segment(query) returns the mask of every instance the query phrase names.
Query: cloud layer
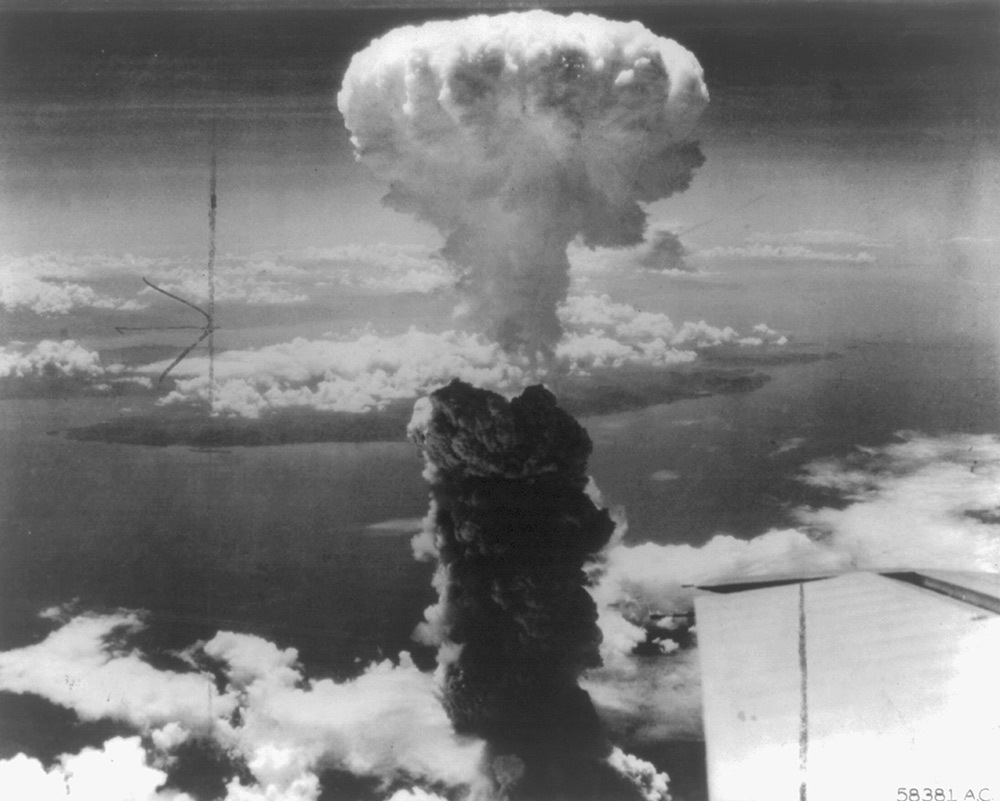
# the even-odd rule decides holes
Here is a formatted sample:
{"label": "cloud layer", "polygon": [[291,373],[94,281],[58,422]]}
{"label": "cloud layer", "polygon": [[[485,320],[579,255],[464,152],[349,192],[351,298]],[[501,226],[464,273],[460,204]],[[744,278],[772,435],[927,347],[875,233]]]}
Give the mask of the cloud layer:
{"label": "cloud layer", "polygon": [[[163,761],[176,746],[195,736],[217,745],[245,764],[254,781],[248,783],[235,776],[229,781],[226,800],[310,801],[319,795],[319,771],[331,767],[385,780],[386,785],[395,780],[462,787],[473,783],[482,745],[476,739],[455,737],[437,697],[433,676],[419,671],[404,652],[396,662],[375,663],[353,681],[309,680],[297,665],[297,653],[251,635],[222,632],[182,653],[189,670],[154,668],[127,640],[144,626],[137,614],[124,612],[106,615],[82,615],[71,619],[35,645],[0,653],[0,690],[35,694],[74,711],[82,720],[113,719],[130,725],[148,738],[149,759]],[[72,790],[74,765],[116,758],[122,779],[131,781],[136,798],[172,798],[152,792],[163,783],[164,774],[146,767],[147,758],[135,738],[108,741],[103,751],[88,751],[63,759],[47,773],[37,762],[20,757],[0,763],[0,773],[42,787],[68,781]],[[225,678],[221,690],[212,671],[218,671]],[[71,799],[91,798],[82,790]]]}
{"label": "cloud layer", "polygon": [[91,287],[77,283],[48,281],[29,276],[6,275],[0,275],[0,305],[10,312],[20,309],[26,309],[40,315],[65,314],[76,308],[87,308],[132,311],[145,308],[146,304],[136,299],[124,299],[103,295]]}
{"label": "cloud layer", "polygon": [[[221,304],[259,306],[317,303],[345,290],[363,293],[426,293],[452,288],[457,277],[454,271],[427,247],[375,244],[306,249],[282,253],[220,254],[215,267],[216,300]],[[208,298],[207,277],[203,259],[184,256],[141,257],[128,254],[37,253],[27,256],[0,255],[0,306],[8,311],[27,310],[39,315],[62,315],[97,310],[131,312],[145,309],[161,299],[141,282],[142,276],[169,291],[200,304]]]}
{"label": "cloud layer", "polygon": [[[590,370],[630,365],[655,369],[696,361],[698,349],[723,344],[739,346],[785,345],[788,339],[761,323],[746,337],[729,327],[719,328],[704,322],[675,324],[664,314],[640,311],[629,304],[613,302],[607,295],[571,296],[557,311],[566,333],[555,345],[552,363],[542,367],[521,354],[511,353],[481,335],[455,331],[432,333],[412,328],[403,334],[383,335],[367,332],[350,340],[296,340],[255,350],[230,350],[216,356],[215,410],[254,417],[268,410],[299,406],[331,411],[360,412],[381,408],[393,401],[421,396],[455,378],[500,392],[514,392],[550,374],[586,375]],[[173,370],[178,382],[167,403],[208,398],[208,360],[203,356],[191,356]],[[166,367],[166,361],[141,368],[150,377]]]}
{"label": "cloud layer", "polygon": [[119,374],[122,370],[120,365],[103,366],[98,352],[88,349],[72,340],[44,340],[33,346],[29,346],[24,343],[11,343],[6,346],[0,346],[0,378],[16,379],[50,377],[98,378],[109,374]]}
{"label": "cloud layer", "polygon": [[163,789],[167,773],[149,765],[149,756],[143,747],[139,737],[119,738],[109,739],[101,748],[86,748],[77,754],[64,754],[59,757],[56,764],[47,769],[39,761],[20,754],[8,760],[0,761],[0,786],[8,793],[15,793],[14,798],[35,801],[195,801],[188,794]]}

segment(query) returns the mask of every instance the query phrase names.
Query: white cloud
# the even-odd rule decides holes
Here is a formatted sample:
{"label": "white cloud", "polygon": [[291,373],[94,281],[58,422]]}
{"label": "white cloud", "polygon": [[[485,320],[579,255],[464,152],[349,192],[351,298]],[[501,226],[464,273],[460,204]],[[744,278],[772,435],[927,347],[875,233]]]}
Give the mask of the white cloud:
{"label": "white cloud", "polygon": [[[302,406],[331,411],[360,412],[382,407],[393,400],[411,398],[458,378],[484,387],[509,388],[524,382],[526,365],[480,336],[452,331],[436,334],[411,329],[403,334],[388,337],[367,333],[352,341],[308,340],[300,339],[251,351],[228,351],[216,357],[216,410],[254,417],[267,409]],[[207,357],[185,359],[175,370],[178,388],[166,398],[167,402],[208,396]],[[152,374],[164,369],[166,362],[142,368]]]}
{"label": "white cloud", "polygon": [[630,342],[648,341],[658,339],[673,345],[689,345],[697,347],[736,342],[739,335],[729,327],[719,329],[702,321],[698,323],[686,322],[678,329],[666,314],[642,311],[629,304],[615,302],[607,295],[572,295],[559,309],[560,318],[567,327],[582,329],[600,329],[611,332],[619,339]]}
{"label": "white cloud", "polygon": [[381,293],[426,293],[448,288],[454,285],[456,278],[454,270],[430,248],[422,246],[378,243],[367,245],[353,244],[323,248],[312,247],[280,254],[255,254],[249,257],[226,255],[222,269],[233,275],[255,276],[259,279],[272,280],[278,279],[298,286],[299,290],[312,296],[331,286],[346,287]]}
{"label": "white cloud", "polygon": [[435,794],[427,792],[419,788],[400,789],[387,799],[387,801],[447,801],[447,800]]}
{"label": "white cloud", "polygon": [[129,253],[121,254],[43,252],[26,255],[0,254],[0,274],[8,274],[16,276],[29,276],[44,280],[62,280],[91,281],[97,279],[131,275],[137,278],[152,270],[167,267],[172,263],[170,259],[139,257]]}
{"label": "white cloud", "polygon": [[649,476],[651,480],[662,482],[670,482],[678,480],[681,478],[681,474],[677,471],[666,469],[661,469],[654,472]]}
{"label": "white cloud", "polygon": [[292,649],[282,652],[256,637],[223,632],[204,645],[204,653],[228,664],[227,675],[240,696],[241,720],[236,726],[222,720],[218,739],[238,749],[260,786],[284,791],[313,774],[319,766],[337,767],[362,775],[418,778],[454,786],[468,785],[475,779],[482,746],[479,741],[457,738],[437,697],[434,676],[419,671],[405,652],[396,665],[387,660],[371,666],[356,679],[340,683],[327,679],[306,680],[294,665],[297,655]]}
{"label": "white cloud", "polygon": [[[456,736],[438,699],[434,674],[421,672],[404,652],[396,665],[388,660],[369,666],[361,676],[345,682],[307,678],[299,667],[296,649],[282,649],[256,636],[222,631],[208,641],[194,645],[181,654],[193,669],[186,672],[154,668],[126,640],[143,626],[137,614],[124,612],[111,615],[84,615],[73,618],[38,644],[0,653],[0,691],[34,694],[70,709],[85,721],[111,717],[150,735],[155,746],[166,753],[193,735],[210,738],[245,763],[254,781],[246,784],[234,776],[228,784],[227,801],[267,800],[272,801],[314,801],[320,790],[318,772],[329,766],[387,780],[406,779],[466,788],[475,780],[483,743]],[[21,757],[0,767],[38,783],[56,785],[62,775],[57,767],[47,772],[35,761]],[[161,798],[148,794],[162,783],[162,773],[144,768],[139,777],[157,780],[135,798]],[[146,765],[137,739],[127,741],[131,763]],[[208,664],[219,666],[226,683],[223,691],[217,688]]]}
{"label": "white cloud", "polygon": [[[306,302],[310,297],[307,293],[289,286],[288,282],[269,279],[255,274],[250,270],[238,270],[215,269],[215,300],[220,303],[240,303],[248,305],[283,305]],[[206,302],[208,298],[208,285],[206,271],[202,268],[185,268],[172,271],[165,278],[152,281],[159,287],[197,304]],[[153,297],[157,294],[149,287],[144,287],[140,293],[148,297]]]}
{"label": "white cloud", "polygon": [[753,328],[753,337],[742,337],[730,326],[718,327],[703,321],[696,322],[686,321],[677,327],[666,314],[640,310],[630,304],[615,302],[607,294],[572,295],[559,308],[560,319],[571,332],[575,329],[587,331],[600,330],[613,335],[619,341],[639,346],[647,345],[652,347],[651,355],[660,351],[657,341],[663,345],[700,348],[723,344],[744,344],[753,345],[770,344],[781,345],[787,343],[787,339],[761,322]]}
{"label": "white cloud", "polygon": [[[559,316],[564,325],[579,327],[595,326],[600,327],[610,327],[628,323],[641,313],[629,304],[613,302],[607,294],[601,295],[588,294],[569,297],[560,307]],[[664,317],[671,335],[674,329],[668,319]]]}
{"label": "white cloud", "polygon": [[556,346],[556,357],[566,362],[572,372],[584,373],[593,368],[616,368],[628,364],[641,364],[649,366],[665,366],[693,362],[698,356],[692,351],[684,351],[671,347],[660,338],[644,343],[628,344],[598,331],[582,334],[571,333],[564,336]]}
{"label": "white cloud", "polygon": [[739,339],[739,344],[750,346],[759,346],[765,344],[780,346],[788,344],[788,337],[773,329],[764,323],[759,323],[753,326],[752,335],[747,337],[743,337]]}
{"label": "white cloud", "polygon": [[688,610],[690,591],[683,586],[774,574],[826,572],[847,569],[928,568],[1000,572],[1000,440],[990,435],[957,435],[935,438],[909,433],[903,442],[872,449],[861,449],[848,458],[817,461],[807,466],[802,481],[838,492],[849,502],[845,507],[800,508],[795,513],[803,528],[774,530],[747,541],[720,534],[701,546],[644,544],[609,549],[598,595],[605,605],[626,602],[670,613]]}
{"label": "white cloud", "polygon": [[368,525],[364,530],[376,534],[414,534],[420,531],[423,524],[423,518],[393,518]]}
{"label": "white cloud", "polygon": [[[166,290],[197,302],[207,298],[207,274],[204,259],[187,257],[151,258],[112,254],[39,253],[21,257],[0,256],[0,302],[11,308],[18,305],[32,308],[39,313],[65,313],[77,307],[105,308],[125,311],[147,308],[156,293],[140,282],[144,276]],[[316,280],[310,273],[278,259],[226,255],[216,262],[215,276],[217,301],[256,305],[300,302],[307,299],[305,292],[292,286],[290,280],[305,278],[310,285]],[[106,296],[87,284],[111,279],[121,288],[132,287],[144,300],[124,300]]]}
{"label": "white cloud", "polygon": [[455,282],[454,275],[443,266],[435,266],[429,269],[418,270],[413,269],[397,275],[379,276],[369,276],[358,279],[357,283],[363,288],[378,291],[389,291],[397,293],[425,293],[451,288]]}
{"label": "white cloud", "polygon": [[[456,273],[428,248],[374,244],[322,249],[312,248],[284,253],[220,254],[215,265],[215,296],[220,304],[283,305],[303,303],[343,287],[378,293],[425,293],[453,287]],[[204,303],[209,291],[204,257],[181,256],[152,258],[123,254],[76,254],[49,252],[24,256],[0,255],[0,306],[10,311],[22,308],[41,314],[64,314],[83,308],[131,311],[147,308],[157,293],[140,283],[143,276],[164,289],[196,303]],[[139,297],[120,298],[94,287],[93,283],[113,281],[120,290],[133,289]]]}
{"label": "white cloud", "polygon": [[146,305],[134,299],[124,299],[103,295],[91,287],[76,283],[41,279],[29,274],[18,275],[0,265],[0,305],[8,311],[26,309],[40,315],[53,314],[66,314],[76,308],[112,309],[125,311],[145,308]]}
{"label": "white cloud", "polygon": [[24,378],[54,376],[97,378],[110,374],[117,374],[122,370],[120,365],[102,366],[99,354],[84,347],[72,340],[57,341],[53,340],[44,340],[29,348],[23,343],[11,343],[6,346],[0,346],[0,378]]}
{"label": "white cloud", "polygon": [[666,774],[658,772],[654,765],[633,755],[628,754],[616,747],[612,751],[608,761],[611,766],[631,781],[645,801],[669,801],[668,778]]}
{"label": "white cloud", "polygon": [[107,741],[101,749],[86,748],[76,755],[63,754],[58,758],[56,764],[47,770],[39,761],[20,754],[10,759],[0,761],[0,785],[6,798],[16,801],[194,801],[187,794],[170,791],[160,790],[167,777],[166,773],[147,764],[147,755],[138,737],[123,738],[117,737]]}
{"label": "white cloud", "polygon": [[190,731],[208,732],[218,714],[228,714],[234,707],[233,699],[221,696],[215,689],[211,676],[199,673],[182,673],[155,669],[134,652],[115,650],[113,643],[114,636],[136,632],[143,627],[141,621],[134,612],[110,615],[85,615],[74,618],[38,644],[0,653],[0,689],[10,692],[36,694],[73,711],[83,720],[113,719],[129,723],[145,732],[175,722]]}
{"label": "white cloud", "polygon": [[[641,311],[628,304],[616,303],[606,295],[572,296],[560,309],[560,317],[567,330],[556,346],[554,364],[540,367],[477,334],[455,331],[434,333],[413,329],[398,335],[381,335],[368,331],[350,340],[295,340],[254,350],[229,350],[216,356],[214,397],[215,411],[255,417],[268,410],[295,407],[354,413],[382,408],[393,400],[415,398],[456,378],[501,392],[515,392],[529,382],[543,380],[548,368],[582,375],[593,369],[634,365],[656,368],[695,361],[696,349],[721,344],[748,345],[782,345],[788,340],[762,323],[754,328],[754,337],[744,339],[730,327],[718,328],[702,321],[675,326],[665,314]],[[191,355],[173,370],[177,388],[164,399],[167,403],[208,398],[208,358]],[[140,372],[153,376],[169,364],[165,361],[143,367]]]}
{"label": "white cloud", "polygon": [[800,509],[797,515],[809,531],[838,550],[850,554],[853,563],[859,566],[930,568],[1000,572],[1000,444],[995,437],[984,435],[955,435],[936,439],[907,433],[903,442],[877,449],[863,449],[848,459],[818,461],[807,468],[807,483],[836,491],[852,502],[847,508]]}

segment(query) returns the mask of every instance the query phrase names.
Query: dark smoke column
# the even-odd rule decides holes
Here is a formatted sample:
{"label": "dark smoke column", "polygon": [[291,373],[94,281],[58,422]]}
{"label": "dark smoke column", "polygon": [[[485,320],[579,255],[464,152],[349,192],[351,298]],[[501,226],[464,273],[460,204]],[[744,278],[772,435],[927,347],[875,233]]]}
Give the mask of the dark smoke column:
{"label": "dark smoke column", "polygon": [[390,187],[384,203],[434,224],[445,236],[444,256],[459,270],[471,320],[479,321],[504,348],[535,359],[549,356],[562,332],[555,310],[569,288],[567,246],[578,235],[589,245],[624,246],[641,242],[647,216],[641,205],[686,189],[704,159],[696,143],[687,140],[708,98],[699,61],[678,43],[655,35],[638,23],[615,22],[591,15],[533,11],[438,22],[392,30],[353,57],[337,100],[359,159]]}
{"label": "dark smoke column", "polygon": [[591,442],[585,430],[567,413],[557,407],[553,394],[535,385],[513,400],[455,381],[418,403],[409,433],[425,455],[433,499],[428,525],[432,527],[439,563],[437,583],[442,599],[431,611],[439,651],[445,706],[457,732],[480,736],[488,742],[484,768],[494,797],[543,801],[576,801],[642,797],[606,762],[611,752],[588,694],[576,684],[582,669],[600,664],[596,605],[585,588],[584,564],[606,545],[614,527],[607,511],[596,507],[585,491]]}

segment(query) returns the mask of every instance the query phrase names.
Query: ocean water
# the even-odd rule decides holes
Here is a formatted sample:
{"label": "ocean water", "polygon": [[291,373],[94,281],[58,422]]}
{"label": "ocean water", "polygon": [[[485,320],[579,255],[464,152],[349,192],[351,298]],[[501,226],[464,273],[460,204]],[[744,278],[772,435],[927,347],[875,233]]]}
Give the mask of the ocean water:
{"label": "ocean water", "polygon": [[811,363],[761,367],[773,380],[756,392],[682,401],[637,412],[586,421],[596,447],[590,468],[604,493],[627,510],[632,537],[639,541],[700,543],[718,532],[746,538],[795,522],[790,513],[796,505],[829,501],[795,480],[803,464],[815,459],[845,455],[857,446],[874,446],[893,441],[894,434],[908,429],[934,436],[953,432],[992,433],[1000,432],[1000,369],[996,348],[972,342],[931,343],[878,341],[841,343],[830,348],[836,357]]}
{"label": "ocean water", "polygon": [[141,608],[168,622],[182,641],[222,628],[255,631],[299,647],[306,662],[314,660],[335,672],[351,669],[355,659],[369,660],[404,645],[413,626],[412,613],[430,601],[429,566],[414,563],[406,534],[364,529],[369,523],[422,516],[426,506],[420,459],[410,443],[320,444],[204,452],[178,447],[157,448],[73,442],[46,431],[100,413],[100,401],[10,401],[4,403],[5,447],[2,477],[2,595],[4,647],[14,646],[25,621],[47,606],[76,602],[82,609]]}

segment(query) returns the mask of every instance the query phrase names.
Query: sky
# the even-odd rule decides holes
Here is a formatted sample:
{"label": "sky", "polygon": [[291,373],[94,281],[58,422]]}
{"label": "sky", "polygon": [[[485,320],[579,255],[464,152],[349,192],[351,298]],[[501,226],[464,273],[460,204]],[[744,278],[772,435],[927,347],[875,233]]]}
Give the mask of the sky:
{"label": "sky", "polygon": [[[738,4],[601,6],[604,17],[639,21],[653,33],[586,23],[576,44],[545,61],[566,22],[425,28],[351,58],[398,25],[461,17],[469,7],[311,10],[104,11],[0,14],[0,433],[6,445],[0,464],[0,786],[28,786],[25,798],[92,798],[97,780],[143,799],[452,799],[502,786],[496,740],[456,727],[440,701],[455,656],[447,550],[439,550],[433,512],[448,487],[434,452],[406,440],[406,422],[428,412],[429,394],[456,378],[509,397],[540,381],[582,422],[593,445],[584,475],[567,478],[574,514],[608,517],[607,540],[584,560],[603,662],[577,674],[608,734],[607,764],[658,800],[668,783],[676,799],[704,799],[697,636],[687,621],[693,583],[776,573],[918,566],[998,571],[999,370],[1000,52],[995,5]],[[206,308],[212,154],[217,162],[214,359],[200,346],[157,383],[162,370],[201,333],[203,318],[142,281]],[[467,64],[458,46],[503,38],[507,72],[488,57]],[[206,427],[229,437],[222,449],[193,438]],[[116,327],[181,326],[190,330],[117,332]],[[653,34],[677,41],[661,53]]]}
{"label": "sky", "polygon": [[[393,2],[389,0],[44,0],[38,3],[25,0],[4,0],[0,8],[21,11],[95,11],[195,9],[221,9],[228,10],[251,9],[290,10],[314,9],[321,10],[381,8],[386,9],[425,9],[497,12],[508,9],[523,10],[534,8],[548,8],[560,10],[588,9],[592,10],[619,7],[641,8],[656,4],[654,0],[595,0],[585,3],[575,3],[570,0],[544,0],[532,3],[524,0],[479,0],[472,2],[465,0],[408,0],[404,2]],[[968,6],[968,0],[905,0],[906,4]],[[867,5],[890,2],[898,3],[900,0],[849,0],[849,2]],[[720,5],[732,4],[731,0],[702,0],[698,5],[709,3]],[[785,0],[785,2],[818,4],[817,0]],[[753,5],[756,0],[736,0],[742,4]]]}

